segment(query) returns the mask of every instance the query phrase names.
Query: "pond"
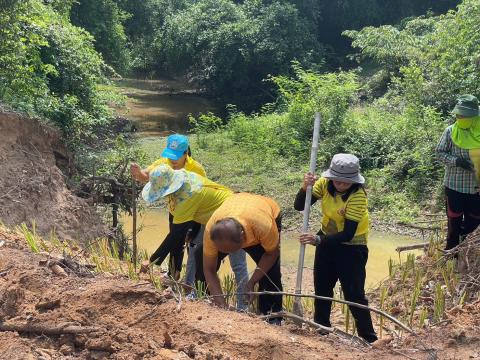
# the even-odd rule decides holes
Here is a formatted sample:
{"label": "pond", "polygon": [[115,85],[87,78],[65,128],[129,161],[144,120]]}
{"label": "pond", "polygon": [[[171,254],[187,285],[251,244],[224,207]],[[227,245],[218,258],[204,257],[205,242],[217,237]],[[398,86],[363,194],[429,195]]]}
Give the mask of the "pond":
{"label": "pond", "polygon": [[[395,249],[399,246],[403,246],[413,244],[422,241],[406,236],[402,236],[394,234],[376,231],[371,231],[368,242],[369,252],[369,257],[367,265],[367,276],[366,287],[372,287],[384,278],[388,276],[388,260],[391,258],[398,262],[398,255]],[[168,212],[164,209],[149,209],[138,217],[137,222],[137,227],[142,230],[138,233],[137,239],[139,248],[144,250],[149,254],[153,253],[161,243],[168,232]],[[299,245],[295,233],[289,232],[282,237],[281,248],[281,261],[282,265],[292,269],[296,269],[298,260],[299,250]],[[309,268],[313,268],[314,255],[314,246],[307,246],[305,256],[305,267]],[[124,215],[123,220],[125,231],[130,235],[132,231],[132,220],[130,216]],[[227,261],[222,265],[221,272],[225,274],[231,272]],[[254,264],[248,256],[249,262],[249,271],[254,270]],[[402,253],[402,259],[406,259],[406,253]]]}
{"label": "pond", "polygon": [[[172,80],[137,80],[127,79],[116,83],[128,97],[126,116],[135,121],[139,130],[138,137],[153,140],[157,137],[162,137],[177,131],[184,132],[188,127],[188,113],[197,114],[201,112],[216,111],[217,109],[214,103],[186,85],[178,81]],[[369,238],[369,259],[367,265],[367,287],[373,286],[388,275],[388,260],[391,258],[398,261],[398,255],[395,249],[399,246],[420,242],[420,240],[384,232],[372,231]],[[150,255],[158,247],[168,231],[168,217],[166,211],[161,209],[148,209],[139,219],[140,232],[138,236],[139,248],[146,250]],[[295,269],[298,261],[299,244],[295,236],[290,233],[282,238],[281,253],[282,265]],[[308,246],[306,251],[305,264],[307,268],[313,268],[314,252],[314,247]],[[125,224],[126,231],[131,233],[131,218],[124,216],[123,220]],[[230,267],[226,263],[220,271],[228,272]],[[253,262],[248,265],[253,269]]]}
{"label": "pond", "polygon": [[135,121],[138,131],[138,137],[157,136],[165,136],[174,132],[184,132],[188,127],[188,114],[196,115],[200,113],[215,112],[218,110],[214,103],[197,91],[178,81],[172,80],[145,80],[125,79],[114,82],[128,98],[125,109],[121,109],[119,113]]}

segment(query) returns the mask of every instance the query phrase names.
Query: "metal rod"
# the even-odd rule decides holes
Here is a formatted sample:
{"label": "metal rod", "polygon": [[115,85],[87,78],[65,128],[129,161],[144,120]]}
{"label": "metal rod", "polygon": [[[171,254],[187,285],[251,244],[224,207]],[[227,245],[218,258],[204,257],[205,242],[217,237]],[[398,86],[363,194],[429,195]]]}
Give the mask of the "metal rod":
{"label": "metal rod", "polygon": [[136,182],[134,177],[132,175],[132,232],[133,252],[133,256],[134,268],[136,272],[137,266],[137,223],[137,217],[136,196]]}
{"label": "metal rod", "polygon": [[[315,115],[313,136],[310,160],[310,173],[314,174],[316,169],[316,164],[317,158],[321,118],[319,112],[316,112]],[[302,290],[302,284],[305,250],[305,244],[300,244],[296,283],[295,292],[297,294],[301,294]],[[312,190],[312,186],[308,185],[306,192],[306,196],[303,217],[302,233],[308,231],[309,219],[311,204]],[[296,297],[294,302],[293,313],[302,317],[303,313],[302,301],[300,297]]]}

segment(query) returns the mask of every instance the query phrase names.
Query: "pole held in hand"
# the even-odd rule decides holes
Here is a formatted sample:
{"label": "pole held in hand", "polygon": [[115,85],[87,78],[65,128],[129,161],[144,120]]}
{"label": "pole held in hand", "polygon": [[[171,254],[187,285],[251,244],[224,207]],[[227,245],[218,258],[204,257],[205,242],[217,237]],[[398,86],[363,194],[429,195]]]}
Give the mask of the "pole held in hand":
{"label": "pole held in hand", "polygon": [[[313,138],[312,143],[310,161],[310,167],[309,171],[313,174],[315,173],[319,139],[320,127],[320,113],[316,111],[315,116]],[[296,285],[295,290],[295,294],[301,294],[302,288],[302,283],[304,264],[305,248],[305,244],[300,244],[299,258],[298,263]],[[307,232],[308,230],[312,193],[312,186],[308,185],[306,192],[306,196],[303,217],[303,221],[302,232]],[[300,297],[296,297],[293,305],[293,313],[299,316],[303,316],[303,307]]]}
{"label": "pole held in hand", "polygon": [[133,258],[134,268],[136,272],[137,266],[137,212],[137,208],[136,203],[137,199],[136,190],[136,183],[135,178],[132,174],[132,231],[133,253]]}

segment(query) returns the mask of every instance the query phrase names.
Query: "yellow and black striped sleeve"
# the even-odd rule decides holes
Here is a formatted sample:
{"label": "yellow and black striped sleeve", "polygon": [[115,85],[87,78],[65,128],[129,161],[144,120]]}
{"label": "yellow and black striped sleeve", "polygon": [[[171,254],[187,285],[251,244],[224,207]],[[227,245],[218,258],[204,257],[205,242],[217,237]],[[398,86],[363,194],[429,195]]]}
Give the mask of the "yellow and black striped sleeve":
{"label": "yellow and black striped sleeve", "polygon": [[367,205],[367,199],[366,195],[364,191],[360,189],[354,193],[348,198],[345,210],[345,219],[351,220],[356,222],[360,222],[368,212]]}
{"label": "yellow and black striped sleeve", "polygon": [[312,189],[312,194],[318,199],[322,199],[325,194],[326,194],[327,190],[328,179],[322,177],[316,181]]}

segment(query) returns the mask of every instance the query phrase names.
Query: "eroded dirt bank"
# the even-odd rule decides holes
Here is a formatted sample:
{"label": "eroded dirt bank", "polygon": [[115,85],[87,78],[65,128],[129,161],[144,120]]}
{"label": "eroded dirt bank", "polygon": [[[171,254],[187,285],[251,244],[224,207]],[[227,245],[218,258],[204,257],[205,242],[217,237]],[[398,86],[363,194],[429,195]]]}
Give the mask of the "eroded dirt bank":
{"label": "eroded dirt bank", "polygon": [[16,113],[4,112],[0,110],[0,221],[9,225],[15,225],[35,221],[38,233],[45,235],[53,231],[61,238],[73,238],[80,240],[95,238],[103,233],[104,228],[93,208],[83,199],[76,196],[67,188],[64,174],[60,169],[67,173],[73,169],[68,152],[60,140],[59,133],[54,129],[39,123],[38,121]]}

